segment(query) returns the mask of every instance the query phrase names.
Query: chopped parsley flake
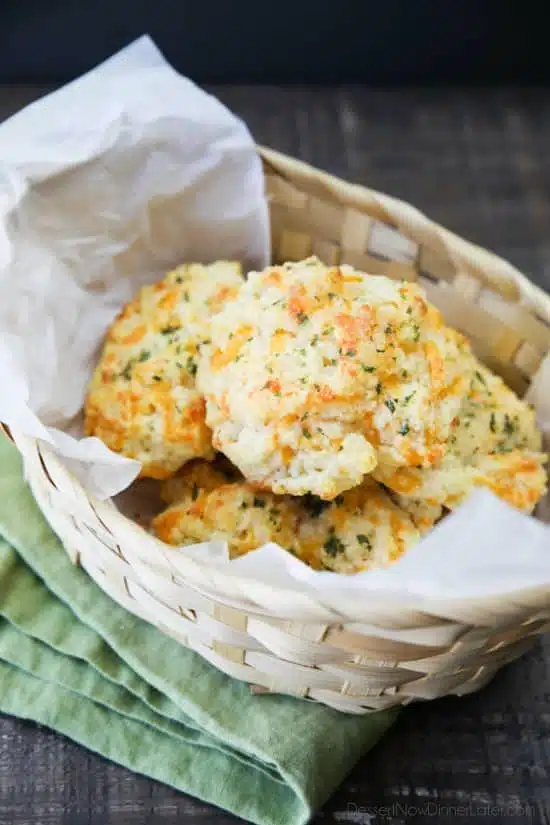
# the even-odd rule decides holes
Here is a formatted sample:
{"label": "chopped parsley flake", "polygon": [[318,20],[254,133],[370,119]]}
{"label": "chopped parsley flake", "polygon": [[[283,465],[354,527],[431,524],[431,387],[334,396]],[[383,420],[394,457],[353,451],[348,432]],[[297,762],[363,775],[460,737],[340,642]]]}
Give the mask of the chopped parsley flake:
{"label": "chopped parsley flake", "polygon": [[311,494],[307,494],[302,499],[303,505],[311,517],[317,517],[326,509],[330,506],[330,502],[324,501],[317,497]]}
{"label": "chopped parsley flake", "polygon": [[413,335],[413,339],[415,342],[419,341],[420,337],[420,330],[419,325],[415,323],[416,324],[412,324]]}
{"label": "chopped parsley flake", "polygon": [[333,292],[329,292],[328,295],[329,300],[333,300],[337,298],[337,295]]}
{"label": "chopped parsley flake", "polygon": [[334,535],[331,535],[325,542],[323,546],[325,551],[329,556],[334,557],[344,552],[345,550],[345,544],[338,538]]}
{"label": "chopped parsley flake", "polygon": [[412,315],[413,310],[411,306],[409,306],[406,311],[406,313],[410,315],[411,313]]}
{"label": "chopped parsley flake", "polygon": [[490,420],[490,428],[491,432],[495,433],[497,430],[496,422],[496,418],[494,413],[491,413]]}
{"label": "chopped parsley flake", "polygon": [[361,364],[361,367],[363,371],[367,373],[371,373],[375,372],[376,368],[375,366]]}
{"label": "chopped parsley flake", "polygon": [[359,544],[365,547],[371,551],[372,547],[370,539],[364,534],[358,534],[357,533],[356,538]]}
{"label": "chopped parsley flake", "polygon": [[193,376],[195,376],[197,371],[197,365],[193,357],[189,356],[186,362],[186,368],[189,373]]}
{"label": "chopped parsley flake", "polygon": [[168,335],[178,331],[180,327],[172,325],[170,325],[165,327],[160,330],[162,335]]}
{"label": "chopped parsley flake", "polygon": [[304,427],[302,430],[302,432],[303,436],[307,439],[311,439],[312,436],[310,430]]}
{"label": "chopped parsley flake", "polygon": [[512,447],[506,445],[506,442],[503,441],[498,444],[495,448],[494,452],[497,453],[507,453],[512,451]]}
{"label": "chopped parsley flake", "polygon": [[416,390],[415,390],[403,398],[403,403],[404,405],[408,404],[415,394],[416,392]]}
{"label": "chopped parsley flake", "polygon": [[155,374],[154,376],[153,374],[153,380],[159,382],[162,380],[161,376]]}
{"label": "chopped parsley flake", "polygon": [[316,346],[319,340],[319,336],[318,335],[314,335],[310,342],[311,346]]}
{"label": "chopped parsley flake", "polygon": [[253,506],[256,508],[265,508],[265,500],[262,499],[258,497],[254,497],[253,502]]}
{"label": "chopped parsley flake", "polygon": [[379,394],[381,393],[383,386],[381,382],[379,382],[381,381],[377,382],[375,389],[376,389],[376,393]]}
{"label": "chopped parsley flake", "polygon": [[140,353],[138,358],[138,362],[143,362],[148,360],[151,356],[151,352],[146,350],[142,350]]}
{"label": "chopped parsley flake", "polygon": [[352,349],[348,349],[346,353],[346,356],[350,357],[354,357],[356,354],[356,350]]}
{"label": "chopped parsley flake", "polygon": [[408,423],[406,422],[405,421],[399,430],[399,434],[403,435],[404,436],[408,434],[410,429]]}
{"label": "chopped parsley flake", "polygon": [[515,425],[514,423],[508,414],[505,414],[504,421],[504,432],[508,435],[514,434],[515,430]]}
{"label": "chopped parsley flake", "polygon": [[133,362],[129,361],[124,368],[121,373],[122,377],[126,380],[130,380],[131,376],[132,367],[132,363]]}
{"label": "chopped parsley flake", "polygon": [[391,399],[386,399],[384,402],[385,406],[390,410],[390,412],[394,413],[396,408],[394,401]]}
{"label": "chopped parsley flake", "polygon": [[183,293],[183,297],[185,302],[189,302],[190,300],[190,296],[188,291],[186,291]]}
{"label": "chopped parsley flake", "polygon": [[385,328],[384,332],[386,333],[384,334],[390,334],[393,332],[393,328],[390,322]]}
{"label": "chopped parsley flake", "polygon": [[475,372],[475,376],[482,384],[486,385],[486,381],[483,375],[478,371]]}
{"label": "chopped parsley flake", "polygon": [[298,324],[302,325],[308,321],[309,319],[308,315],[302,311],[300,311],[297,316]]}

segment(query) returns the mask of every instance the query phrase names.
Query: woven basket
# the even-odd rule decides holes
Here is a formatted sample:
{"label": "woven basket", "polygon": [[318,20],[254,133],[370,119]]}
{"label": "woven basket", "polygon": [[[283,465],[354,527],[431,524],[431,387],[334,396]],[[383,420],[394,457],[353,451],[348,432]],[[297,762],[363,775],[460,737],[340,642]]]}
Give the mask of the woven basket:
{"label": "woven basket", "polygon": [[[526,652],[538,634],[550,627],[550,598],[546,591],[522,591],[511,600],[434,602],[394,606],[369,602],[338,613],[309,596],[245,579],[234,569],[201,563],[161,543],[118,512],[113,503],[94,500],[47,448],[30,438],[11,434],[23,457],[26,475],[41,509],[69,553],[108,594],[134,614],[141,616],[233,677],[248,682],[256,692],[281,692],[314,700],[343,711],[360,713],[438,696],[472,692],[487,682],[500,666]],[[550,299],[505,261],[454,236],[408,205],[381,194],[342,181],[270,150],[261,149],[270,201],[274,260],[280,262],[315,254],[328,264],[348,263],[370,273],[418,281],[451,324],[469,336],[478,355],[522,394],[550,349]]]}

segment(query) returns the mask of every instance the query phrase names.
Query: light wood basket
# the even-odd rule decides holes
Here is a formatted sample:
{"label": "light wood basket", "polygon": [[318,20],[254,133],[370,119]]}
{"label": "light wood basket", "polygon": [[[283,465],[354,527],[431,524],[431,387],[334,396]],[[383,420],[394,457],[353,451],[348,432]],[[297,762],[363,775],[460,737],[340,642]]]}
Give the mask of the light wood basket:
{"label": "light wood basket", "polygon": [[[41,509],[69,553],[108,594],[134,614],[144,618],[233,677],[248,682],[256,692],[277,692],[307,698],[346,712],[360,713],[444,695],[470,693],[485,684],[499,667],[526,652],[538,634],[550,628],[550,595],[539,590],[514,593],[514,599],[405,603],[397,608],[369,599],[338,612],[311,596],[252,581],[228,566],[222,568],[197,561],[165,545],[118,512],[113,503],[96,501],[42,443],[11,433],[24,459],[26,476]],[[299,260],[314,253],[327,264],[349,263],[367,272],[418,281],[451,324],[468,335],[480,357],[523,394],[550,350],[550,298],[506,262],[448,232],[409,205],[376,192],[343,181],[271,150],[261,149],[270,203],[274,261]]]}

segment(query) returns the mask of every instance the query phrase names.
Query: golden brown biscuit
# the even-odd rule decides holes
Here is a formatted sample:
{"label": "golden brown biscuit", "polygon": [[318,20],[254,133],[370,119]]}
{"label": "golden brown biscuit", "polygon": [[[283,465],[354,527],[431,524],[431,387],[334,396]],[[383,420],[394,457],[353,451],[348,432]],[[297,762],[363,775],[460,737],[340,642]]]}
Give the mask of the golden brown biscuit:
{"label": "golden brown biscuit", "polygon": [[420,539],[421,533],[410,514],[393,502],[380,485],[367,477],[360,486],[339,495],[331,502],[315,501],[326,505],[316,517],[311,514],[301,519],[298,536],[298,556],[314,568],[331,570],[338,573],[355,573],[388,566],[399,558]]}
{"label": "golden brown biscuit", "polygon": [[168,478],[193,457],[213,457],[210,428],[206,425],[204,399],[195,386],[198,352],[202,343],[208,341],[210,318],[229,300],[235,296],[242,281],[240,265],[228,262],[218,262],[209,266],[189,264],[178,267],[157,284],[142,288],[136,298],[127,305],[117,317],[109,330],[99,362],[91,380],[85,405],[85,430],[87,435],[97,436],[112,450],[142,462],[141,477]]}
{"label": "golden brown biscuit", "polygon": [[340,495],[330,503],[313,496],[298,497],[278,496],[268,492],[260,493],[243,480],[228,482],[225,476],[206,462],[196,461],[187,465],[179,475],[164,484],[162,494],[170,506],[153,520],[153,528],[158,537],[169,544],[182,545],[214,540],[226,541],[232,559],[271,542],[277,543],[314,568],[343,573],[353,573],[387,565],[394,561],[419,540],[421,532],[410,515],[394,503],[379,485],[368,478],[361,486]]}
{"label": "golden brown biscuit", "polygon": [[259,493],[243,480],[232,481],[205,461],[192,461],[175,477],[162,486],[161,496],[170,506],[153,520],[153,528],[158,537],[167,543],[175,545],[190,544],[213,540],[227,541],[232,559],[273,541],[288,549],[294,548],[301,509],[299,501],[287,497],[279,499],[272,495]]}
{"label": "golden brown biscuit", "polygon": [[425,535],[444,516],[444,508],[440,504],[418,499],[409,498],[395,493],[386,488],[386,491],[397,505],[408,514],[419,531],[421,535]]}
{"label": "golden brown biscuit", "polygon": [[521,510],[531,512],[546,491],[547,476],[544,467],[546,457],[542,452],[542,437],[536,425],[534,410],[514,394],[501,379],[473,358],[474,365],[469,390],[461,409],[453,421],[447,453],[439,463],[430,469],[400,468],[394,470],[378,467],[373,474],[377,479],[403,496],[443,505],[450,509],[456,508],[477,487],[487,487],[504,500]]}
{"label": "golden brown biscuit", "polygon": [[214,431],[214,446],[225,453],[252,483],[280,494],[315,494],[328,500],[357,484],[379,464],[386,468],[433,466],[444,454],[451,427],[469,383],[469,346],[463,337],[444,326],[439,312],[431,306],[418,286],[358,272],[347,266],[328,268],[314,258],[250,274],[237,299],[226,306],[212,322],[212,344],[201,352],[197,382],[207,399],[207,421]]}

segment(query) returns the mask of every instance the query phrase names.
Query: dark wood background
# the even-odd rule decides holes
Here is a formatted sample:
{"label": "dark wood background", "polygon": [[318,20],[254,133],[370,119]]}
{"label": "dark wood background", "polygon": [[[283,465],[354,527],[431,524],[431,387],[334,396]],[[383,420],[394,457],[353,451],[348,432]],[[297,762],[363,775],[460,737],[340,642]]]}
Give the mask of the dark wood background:
{"label": "dark wood background", "polygon": [[[550,94],[543,90],[442,91],[378,91],[366,88],[223,87],[211,90],[246,121],[257,140],[357,182],[364,183],[411,202],[454,231],[505,256],[539,284],[550,290]],[[505,668],[481,694],[411,706],[388,736],[361,762],[315,820],[318,825],[457,825],[462,822],[469,825],[550,825],[550,640],[547,636],[526,658]],[[239,820],[160,784],[135,775],[92,754],[47,729],[0,716],[0,825],[161,825],[181,823],[192,825],[229,825]],[[0,120],[40,93],[39,88],[0,88]]]}
{"label": "dark wood background", "polygon": [[518,4],[496,0],[430,0],[338,1],[337,6],[315,0],[279,0],[267,9],[255,0],[239,0],[238,5],[219,0],[204,3],[175,3],[171,0],[157,0],[153,3],[136,0],[96,0],[92,3],[67,0],[2,0],[0,7],[0,82],[63,83],[86,71],[147,32],[175,68],[200,83],[363,83],[380,85],[549,83],[550,63],[547,58],[547,26],[544,5],[525,0]]}

